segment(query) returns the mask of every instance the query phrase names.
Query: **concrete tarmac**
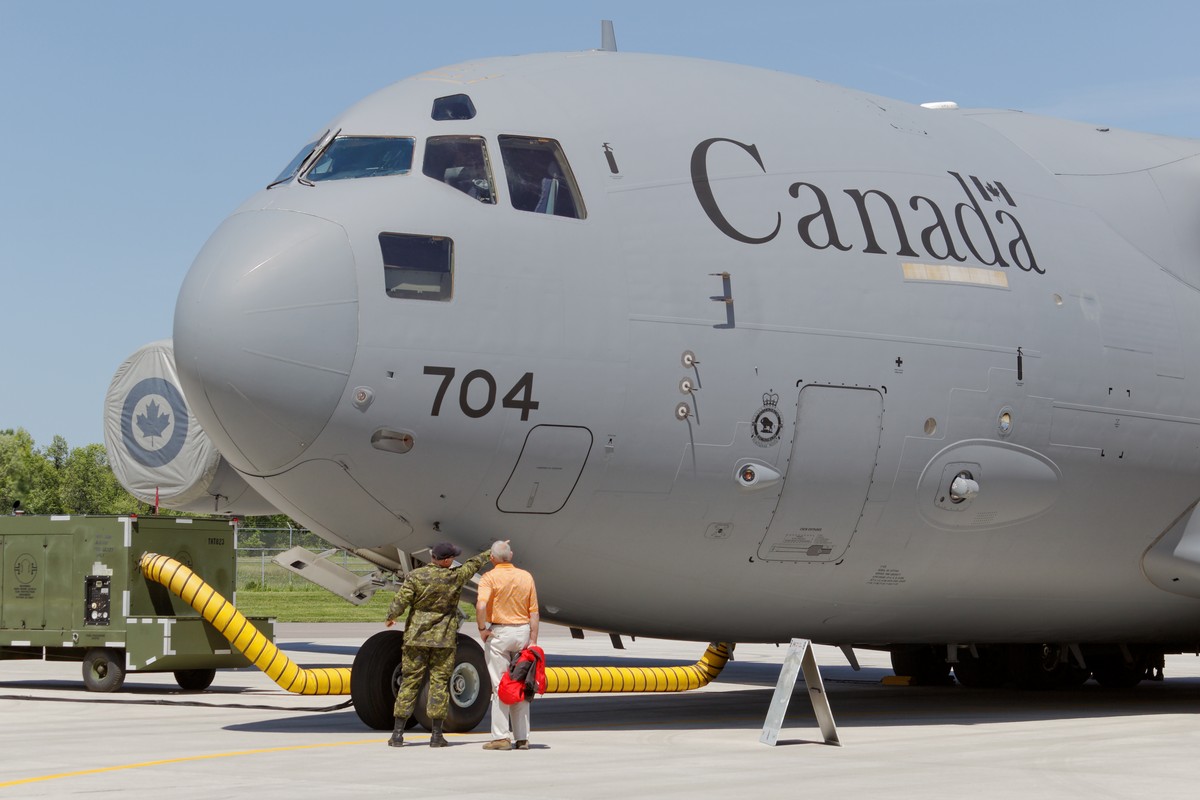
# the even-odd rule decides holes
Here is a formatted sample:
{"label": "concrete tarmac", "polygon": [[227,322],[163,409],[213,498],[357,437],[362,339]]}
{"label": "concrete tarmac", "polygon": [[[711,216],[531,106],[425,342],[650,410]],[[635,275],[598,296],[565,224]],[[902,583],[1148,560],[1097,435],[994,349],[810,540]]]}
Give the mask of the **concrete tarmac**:
{"label": "concrete tarmac", "polygon": [[[695,692],[660,695],[553,695],[534,702],[530,751],[486,752],[487,720],[473,733],[449,735],[451,748],[429,749],[425,731],[410,731],[403,749],[386,747],[387,734],[366,728],[341,697],[290,696],[256,670],[221,671],[208,692],[186,693],[168,675],[130,674],[121,693],[101,696],[83,690],[79,664],[0,660],[0,798],[96,796],[195,798],[314,798],[367,797],[541,798],[856,797],[1087,798],[1194,798],[1200,771],[1200,658],[1168,655],[1165,680],[1121,692],[1089,683],[1075,690],[1038,693],[882,685],[891,672],[886,654],[856,651],[863,670],[854,673],[836,648],[815,648],[843,746],[824,745],[802,681],[792,697],[778,747],[758,743],[786,647],[742,645],[717,681]],[[695,663],[704,644],[638,639],[617,652],[603,634],[573,641],[565,630],[545,625],[542,641],[551,664],[652,665]],[[304,667],[348,666],[359,644],[383,625],[281,625],[277,629],[279,644]]]}

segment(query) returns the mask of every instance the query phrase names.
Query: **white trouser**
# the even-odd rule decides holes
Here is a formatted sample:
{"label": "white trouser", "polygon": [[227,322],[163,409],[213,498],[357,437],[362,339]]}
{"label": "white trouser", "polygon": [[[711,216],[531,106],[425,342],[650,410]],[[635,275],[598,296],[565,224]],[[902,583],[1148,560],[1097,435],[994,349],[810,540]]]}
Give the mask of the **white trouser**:
{"label": "white trouser", "polygon": [[529,735],[529,701],[524,701],[510,705],[501,702],[496,691],[501,677],[509,668],[511,654],[519,652],[528,645],[530,636],[530,625],[492,625],[490,636],[486,643],[486,661],[493,688],[491,703],[491,731],[493,739],[504,739],[527,740]]}

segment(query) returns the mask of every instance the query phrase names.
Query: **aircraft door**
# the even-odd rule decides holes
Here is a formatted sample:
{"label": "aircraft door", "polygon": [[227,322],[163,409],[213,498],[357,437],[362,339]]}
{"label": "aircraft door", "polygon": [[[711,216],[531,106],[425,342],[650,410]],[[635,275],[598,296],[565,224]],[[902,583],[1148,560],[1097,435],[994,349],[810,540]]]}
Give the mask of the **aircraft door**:
{"label": "aircraft door", "polygon": [[876,389],[807,385],[799,393],[794,433],[783,487],[775,510],[759,548],[758,559],[769,561],[831,562],[842,558],[859,524],[873,476],[882,432],[883,397]]}

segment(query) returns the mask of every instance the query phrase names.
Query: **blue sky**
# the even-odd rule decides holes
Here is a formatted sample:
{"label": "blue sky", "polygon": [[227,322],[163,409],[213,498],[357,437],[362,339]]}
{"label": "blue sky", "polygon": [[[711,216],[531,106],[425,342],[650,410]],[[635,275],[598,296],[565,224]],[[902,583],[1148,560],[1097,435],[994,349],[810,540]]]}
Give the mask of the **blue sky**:
{"label": "blue sky", "polygon": [[102,441],[102,401],[116,366],[143,343],[170,337],[175,296],[193,257],[224,216],[277,173],[314,131],[357,99],[411,74],[481,56],[588,49],[599,46],[599,19],[614,19],[620,50],[702,57],[788,71],[912,102],[952,99],[964,106],[1012,108],[1176,136],[1200,137],[1200,62],[1195,58],[1200,2],[1048,0],[842,0],[838,2],[580,1],[470,2],[211,0],[199,3],[0,0],[0,140],[4,145],[0,190],[0,428],[25,427],[42,446],[61,433],[73,446]]}

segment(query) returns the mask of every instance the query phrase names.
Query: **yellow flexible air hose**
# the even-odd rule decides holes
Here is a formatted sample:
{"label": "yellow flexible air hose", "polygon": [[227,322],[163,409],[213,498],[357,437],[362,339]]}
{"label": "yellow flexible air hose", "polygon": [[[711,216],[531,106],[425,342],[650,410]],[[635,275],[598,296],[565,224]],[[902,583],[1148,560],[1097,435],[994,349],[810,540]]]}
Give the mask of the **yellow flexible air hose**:
{"label": "yellow flexible air hose", "polygon": [[[168,556],[146,553],[139,560],[144,577],[163,585],[194,609],[258,668],[285,690],[305,695],[345,695],[350,693],[350,668],[303,669],[281,651],[228,601],[186,566]],[[662,692],[679,692],[703,687],[719,674],[730,657],[734,645],[727,643],[711,643],[698,663],[691,665],[667,667],[546,667],[547,693]]]}
{"label": "yellow flexible air hose", "polygon": [[143,576],[164,586],[193,608],[249,660],[282,688],[293,693],[307,695],[350,695],[350,668],[303,669],[296,664],[239,612],[230,602],[187,567],[173,558],[147,552],[139,559]]}
{"label": "yellow flexible air hose", "polygon": [[695,689],[706,685],[720,673],[730,657],[733,645],[726,643],[711,643],[698,663],[693,665],[666,667],[546,667],[547,693],[644,692],[675,692]]}

